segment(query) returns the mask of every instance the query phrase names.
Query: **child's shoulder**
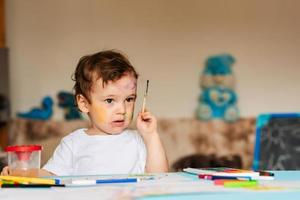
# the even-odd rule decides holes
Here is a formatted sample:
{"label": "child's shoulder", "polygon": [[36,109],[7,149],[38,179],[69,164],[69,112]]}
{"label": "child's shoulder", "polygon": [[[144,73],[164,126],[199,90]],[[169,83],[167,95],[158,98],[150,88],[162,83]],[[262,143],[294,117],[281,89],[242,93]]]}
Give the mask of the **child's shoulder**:
{"label": "child's shoulder", "polygon": [[84,136],[85,134],[85,130],[87,129],[83,128],[79,128],[81,129],[77,129],[70,133],[64,137],[63,138],[62,140],[72,140],[80,138]]}

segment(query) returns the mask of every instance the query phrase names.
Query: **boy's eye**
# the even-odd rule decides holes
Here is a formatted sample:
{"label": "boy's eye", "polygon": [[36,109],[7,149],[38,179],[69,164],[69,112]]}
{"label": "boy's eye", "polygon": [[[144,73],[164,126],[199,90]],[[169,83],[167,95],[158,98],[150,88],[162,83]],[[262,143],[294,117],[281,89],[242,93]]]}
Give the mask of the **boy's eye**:
{"label": "boy's eye", "polygon": [[113,99],[105,99],[104,101],[109,104],[113,102]]}
{"label": "boy's eye", "polygon": [[131,102],[135,100],[135,98],[134,97],[130,97],[126,99],[127,102]]}

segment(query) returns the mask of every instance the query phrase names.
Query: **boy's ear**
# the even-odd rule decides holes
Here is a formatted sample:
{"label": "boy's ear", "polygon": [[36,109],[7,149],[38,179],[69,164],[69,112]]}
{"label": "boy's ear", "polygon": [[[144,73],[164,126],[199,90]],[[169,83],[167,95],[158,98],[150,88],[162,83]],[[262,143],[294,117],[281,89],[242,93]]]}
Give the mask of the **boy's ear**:
{"label": "boy's ear", "polygon": [[89,111],[89,103],[87,99],[81,94],[80,94],[76,96],[76,99],[79,110],[84,113],[88,113]]}

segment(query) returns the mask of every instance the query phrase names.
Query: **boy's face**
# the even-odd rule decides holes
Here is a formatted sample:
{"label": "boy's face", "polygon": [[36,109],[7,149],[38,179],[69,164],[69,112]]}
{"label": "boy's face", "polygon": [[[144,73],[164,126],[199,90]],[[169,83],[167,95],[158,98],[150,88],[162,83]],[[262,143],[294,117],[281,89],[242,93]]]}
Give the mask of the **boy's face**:
{"label": "boy's face", "polygon": [[134,107],[135,102],[136,98],[137,82],[136,78],[130,75],[125,75],[118,80],[114,82],[110,81],[103,87],[102,78],[98,79],[93,85],[90,93],[91,103],[89,103],[85,100],[84,106],[80,105],[80,97],[77,97],[78,104],[81,111],[88,114],[92,124],[92,127],[86,132],[89,134],[118,134],[128,127],[133,117]]}

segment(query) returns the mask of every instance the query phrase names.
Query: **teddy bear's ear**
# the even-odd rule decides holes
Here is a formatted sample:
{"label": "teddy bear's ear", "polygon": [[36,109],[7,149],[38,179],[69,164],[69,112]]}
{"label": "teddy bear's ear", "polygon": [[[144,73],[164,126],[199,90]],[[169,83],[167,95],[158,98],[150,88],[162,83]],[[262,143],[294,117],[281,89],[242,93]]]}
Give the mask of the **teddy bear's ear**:
{"label": "teddy bear's ear", "polygon": [[235,60],[235,58],[229,54],[225,54],[227,55],[224,55],[224,61],[228,66],[232,66],[234,64]]}

